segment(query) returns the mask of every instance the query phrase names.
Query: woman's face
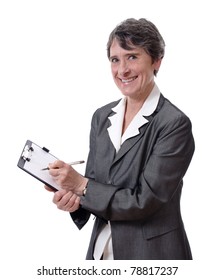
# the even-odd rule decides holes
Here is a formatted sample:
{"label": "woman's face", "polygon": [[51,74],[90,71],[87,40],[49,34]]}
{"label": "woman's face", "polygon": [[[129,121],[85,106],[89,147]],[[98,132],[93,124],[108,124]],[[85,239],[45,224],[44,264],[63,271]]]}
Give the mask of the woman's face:
{"label": "woman's face", "polygon": [[119,88],[123,95],[127,96],[133,99],[141,99],[146,97],[151,91],[154,85],[154,70],[158,70],[160,66],[162,60],[159,60],[153,63],[151,57],[141,48],[135,47],[131,50],[126,50],[121,47],[115,38],[110,49],[110,58],[112,75],[115,82],[118,88]]}

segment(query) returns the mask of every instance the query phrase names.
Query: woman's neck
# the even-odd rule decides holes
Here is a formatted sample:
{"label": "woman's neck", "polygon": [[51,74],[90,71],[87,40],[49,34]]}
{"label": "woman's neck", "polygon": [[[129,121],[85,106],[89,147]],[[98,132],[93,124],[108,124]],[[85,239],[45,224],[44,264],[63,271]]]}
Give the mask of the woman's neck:
{"label": "woman's neck", "polygon": [[151,92],[154,86],[154,82],[145,92],[145,93],[139,96],[139,98],[137,98],[127,97],[126,100],[124,119],[123,123],[122,134],[123,135],[125,131],[135,116],[139,111],[142,107],[145,101]]}

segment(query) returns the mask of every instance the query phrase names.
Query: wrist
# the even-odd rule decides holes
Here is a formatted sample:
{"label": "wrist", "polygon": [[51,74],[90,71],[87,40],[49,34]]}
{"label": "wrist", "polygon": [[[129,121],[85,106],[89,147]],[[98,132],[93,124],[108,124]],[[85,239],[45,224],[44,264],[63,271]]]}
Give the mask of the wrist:
{"label": "wrist", "polygon": [[87,189],[87,185],[89,180],[87,178],[83,177],[83,183],[82,181],[81,185],[78,190],[76,194],[79,196],[85,196]]}

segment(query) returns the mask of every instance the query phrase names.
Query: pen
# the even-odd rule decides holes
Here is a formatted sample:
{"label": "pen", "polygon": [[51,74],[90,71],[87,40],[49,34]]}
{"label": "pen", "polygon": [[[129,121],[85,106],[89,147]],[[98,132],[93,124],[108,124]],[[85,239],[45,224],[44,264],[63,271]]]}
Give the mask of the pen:
{"label": "pen", "polygon": [[[78,164],[81,164],[85,162],[86,161],[82,160],[80,161],[76,161],[68,163],[70,166]],[[41,169],[42,171],[51,169],[48,167],[45,168]]]}

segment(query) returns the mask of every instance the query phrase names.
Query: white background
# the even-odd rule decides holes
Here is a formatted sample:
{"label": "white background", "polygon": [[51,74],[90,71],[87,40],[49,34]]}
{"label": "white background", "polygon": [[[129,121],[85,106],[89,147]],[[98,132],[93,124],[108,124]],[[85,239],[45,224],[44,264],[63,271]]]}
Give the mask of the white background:
{"label": "white background", "polygon": [[[149,1],[141,0],[93,1],[83,0],[75,1],[53,0],[21,1],[4,0],[0,1],[0,92],[1,96],[0,109],[1,134],[0,139],[1,200],[0,207],[0,274],[2,279],[39,279],[35,270],[43,265],[48,267],[61,266],[70,267],[75,264],[85,266],[84,261],[92,227],[92,219],[81,232],[73,224],[68,213],[58,210],[52,202],[52,194],[45,191],[42,184],[16,167],[24,142],[29,139],[40,145],[49,148],[54,155],[66,161],[87,159],[91,116],[98,107],[121,97],[112,80],[109,63],[106,56],[106,44],[109,34],[118,23],[129,17],[139,18],[144,17],[155,23],[166,41],[166,54],[156,81],[163,94],[186,113],[191,118],[196,144],[196,151],[188,172],[185,177],[182,199],[182,210],[185,226],[190,242],[194,259],[190,265],[181,265],[181,274],[185,266],[189,270],[183,275],[198,276],[211,275],[214,256],[214,162],[214,107],[213,103],[214,89],[213,83],[214,71],[214,30],[215,22],[212,1],[166,0]],[[84,174],[85,165],[77,166],[77,170]]]}

